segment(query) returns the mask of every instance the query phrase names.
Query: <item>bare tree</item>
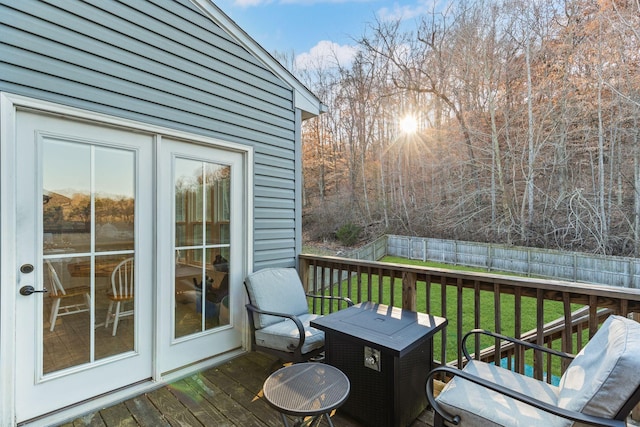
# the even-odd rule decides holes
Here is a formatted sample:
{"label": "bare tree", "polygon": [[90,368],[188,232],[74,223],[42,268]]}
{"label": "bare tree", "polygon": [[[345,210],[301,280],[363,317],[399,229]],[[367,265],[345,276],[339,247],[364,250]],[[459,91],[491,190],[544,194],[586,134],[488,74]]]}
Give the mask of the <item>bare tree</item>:
{"label": "bare tree", "polygon": [[[443,237],[502,242],[620,254],[640,254],[640,92],[639,53],[640,3],[636,0],[533,2],[522,0],[462,0],[422,15],[414,26],[400,21],[376,21],[359,43],[360,53],[351,64],[309,75],[309,85],[329,106],[328,113],[305,125],[305,195],[309,212],[341,212],[321,220],[333,222],[326,230],[349,221],[371,228],[371,233],[387,231]],[[410,111],[419,118],[418,133],[411,139],[400,134],[396,123],[400,116]]]}

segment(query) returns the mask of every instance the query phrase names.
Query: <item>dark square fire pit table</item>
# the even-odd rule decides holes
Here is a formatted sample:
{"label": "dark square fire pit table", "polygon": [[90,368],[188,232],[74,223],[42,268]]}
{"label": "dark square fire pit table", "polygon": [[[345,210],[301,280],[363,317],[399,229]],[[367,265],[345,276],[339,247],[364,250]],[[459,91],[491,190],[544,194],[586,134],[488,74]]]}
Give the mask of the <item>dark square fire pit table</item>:
{"label": "dark square fire pit table", "polygon": [[409,425],[427,406],[425,388],[427,375],[433,366],[433,350],[432,341],[434,334],[446,326],[448,319],[369,302],[364,302],[314,320],[311,325],[325,332],[325,363],[335,366],[347,375],[351,384],[350,396],[340,409],[370,427],[403,427]]}

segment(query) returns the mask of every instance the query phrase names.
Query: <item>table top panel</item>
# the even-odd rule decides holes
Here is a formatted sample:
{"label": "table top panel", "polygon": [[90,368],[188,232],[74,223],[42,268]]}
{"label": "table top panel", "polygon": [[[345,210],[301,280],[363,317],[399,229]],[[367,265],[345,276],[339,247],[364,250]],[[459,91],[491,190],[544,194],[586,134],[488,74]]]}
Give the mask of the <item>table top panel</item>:
{"label": "table top panel", "polygon": [[344,373],[335,367],[321,363],[307,362],[283,367],[269,376],[265,382],[263,388],[265,399],[278,410],[289,415],[310,416],[326,413],[342,405],[349,395],[350,389],[350,382]]}
{"label": "table top panel", "polygon": [[364,302],[316,319],[311,322],[312,326],[327,332],[333,332],[354,338],[362,341],[366,344],[400,354],[410,350],[418,343],[430,338],[447,324],[447,319],[435,316],[406,310],[395,307],[369,302]]}

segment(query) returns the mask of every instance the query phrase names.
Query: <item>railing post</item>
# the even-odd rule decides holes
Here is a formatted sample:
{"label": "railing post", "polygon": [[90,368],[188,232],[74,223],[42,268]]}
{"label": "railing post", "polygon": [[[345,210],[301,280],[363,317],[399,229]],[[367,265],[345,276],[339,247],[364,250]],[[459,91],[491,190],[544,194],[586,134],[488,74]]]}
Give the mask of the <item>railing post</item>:
{"label": "railing post", "polygon": [[306,292],[310,292],[311,291],[310,287],[312,286],[309,282],[309,260],[303,259],[299,259],[299,275],[300,277]]}
{"label": "railing post", "polygon": [[417,293],[416,286],[417,278],[417,274],[412,272],[403,272],[402,279],[402,308],[406,310],[417,311],[416,294]]}

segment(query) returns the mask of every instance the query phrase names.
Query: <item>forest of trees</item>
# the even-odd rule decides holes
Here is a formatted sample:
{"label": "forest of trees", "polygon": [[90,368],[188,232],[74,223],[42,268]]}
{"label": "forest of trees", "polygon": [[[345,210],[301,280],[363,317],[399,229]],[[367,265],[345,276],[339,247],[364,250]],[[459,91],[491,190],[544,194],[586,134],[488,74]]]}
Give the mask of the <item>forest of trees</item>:
{"label": "forest of trees", "polygon": [[[609,254],[638,256],[640,247],[640,0],[459,0],[424,15],[411,23],[374,21],[358,42],[358,52],[350,64],[292,71],[328,106],[328,112],[306,122],[303,128],[304,220],[303,229],[312,240],[331,238],[343,228],[362,230],[361,240],[389,233],[502,243]],[[419,120],[416,134],[402,133],[398,121],[410,113]]]}

